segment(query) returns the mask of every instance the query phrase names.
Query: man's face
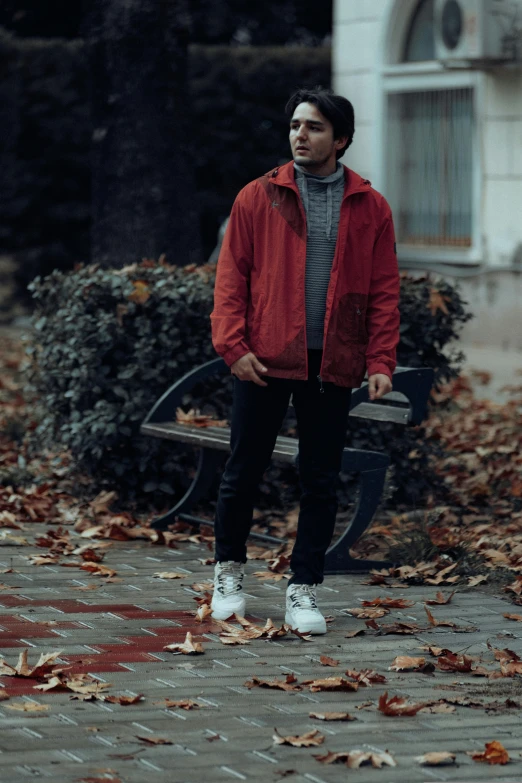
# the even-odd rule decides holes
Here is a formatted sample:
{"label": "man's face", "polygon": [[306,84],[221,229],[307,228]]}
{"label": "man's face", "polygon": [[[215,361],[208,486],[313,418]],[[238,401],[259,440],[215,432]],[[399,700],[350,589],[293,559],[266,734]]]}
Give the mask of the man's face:
{"label": "man's face", "polygon": [[336,152],[346,144],[346,137],[334,139],[333,128],[332,124],[319,110],[314,104],[303,102],[296,107],[291,120],[289,137],[293,158],[298,165],[322,172],[328,169],[336,170]]}

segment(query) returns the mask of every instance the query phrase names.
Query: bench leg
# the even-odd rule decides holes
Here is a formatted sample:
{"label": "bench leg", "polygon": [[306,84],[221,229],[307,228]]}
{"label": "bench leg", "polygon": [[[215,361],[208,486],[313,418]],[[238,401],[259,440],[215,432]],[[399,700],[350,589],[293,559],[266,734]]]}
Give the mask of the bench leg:
{"label": "bench leg", "polygon": [[177,517],[183,512],[187,512],[203,497],[210,487],[217,469],[226,455],[224,452],[203,448],[200,452],[197,471],[192,483],[185,494],[172,509],[162,516],[157,518],[151,523],[150,527],[156,530],[165,530],[177,521]]}
{"label": "bench leg", "polygon": [[360,476],[360,491],[359,500],[350,524],[346,529],[344,533],[327,552],[325,558],[325,574],[336,574],[352,572],[366,572],[373,568],[385,568],[393,566],[391,562],[385,561],[352,558],[350,549],[365,531],[371,522],[374,514],[382,495],[386,473],[386,468],[380,468],[376,470],[361,471]]}

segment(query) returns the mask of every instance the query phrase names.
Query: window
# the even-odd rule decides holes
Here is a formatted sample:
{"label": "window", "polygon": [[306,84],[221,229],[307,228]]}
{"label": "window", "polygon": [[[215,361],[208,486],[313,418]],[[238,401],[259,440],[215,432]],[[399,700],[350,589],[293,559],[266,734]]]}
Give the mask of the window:
{"label": "window", "polygon": [[400,259],[421,262],[432,259],[467,261],[473,262],[480,252],[476,216],[480,207],[479,164],[476,151],[475,91],[478,83],[477,75],[468,71],[448,72],[435,59],[434,10],[435,0],[409,2],[410,16],[405,18],[401,0],[397,0],[393,25],[395,32],[389,48],[391,63],[385,66],[383,74],[384,103],[383,142],[382,164],[385,175],[385,192],[393,211]]}
{"label": "window", "polygon": [[434,0],[422,0],[418,5],[412,17],[409,29],[406,38],[403,59],[406,62],[434,60],[435,55],[434,32]]}
{"label": "window", "polygon": [[388,97],[388,115],[390,147],[395,152],[390,156],[388,169],[390,192],[393,196],[397,238],[401,244],[464,247],[471,246],[472,205],[471,201],[473,112],[472,88],[455,89],[392,93]]}

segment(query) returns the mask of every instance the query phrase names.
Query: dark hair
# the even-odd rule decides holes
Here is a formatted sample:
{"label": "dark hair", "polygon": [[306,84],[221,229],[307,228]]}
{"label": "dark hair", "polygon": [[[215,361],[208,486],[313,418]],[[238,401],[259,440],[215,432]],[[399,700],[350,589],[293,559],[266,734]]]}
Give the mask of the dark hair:
{"label": "dark hair", "polygon": [[341,157],[352,143],[354,132],[354,111],[353,106],[349,100],[336,94],[331,90],[318,85],[312,88],[301,88],[292,95],[286,104],[285,111],[290,120],[298,104],[305,102],[312,104],[332,123],[334,140],[344,136],[348,137],[346,145],[336,153],[337,160]]}

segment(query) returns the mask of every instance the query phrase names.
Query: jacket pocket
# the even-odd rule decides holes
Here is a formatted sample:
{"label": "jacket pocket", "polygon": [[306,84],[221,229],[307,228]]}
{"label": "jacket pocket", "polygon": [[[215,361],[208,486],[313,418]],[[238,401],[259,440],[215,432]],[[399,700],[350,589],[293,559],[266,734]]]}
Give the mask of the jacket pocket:
{"label": "jacket pocket", "polygon": [[366,322],[367,300],[367,296],[363,294],[347,293],[341,297],[335,314],[334,329],[337,339],[342,343],[349,345],[366,345],[368,338]]}

